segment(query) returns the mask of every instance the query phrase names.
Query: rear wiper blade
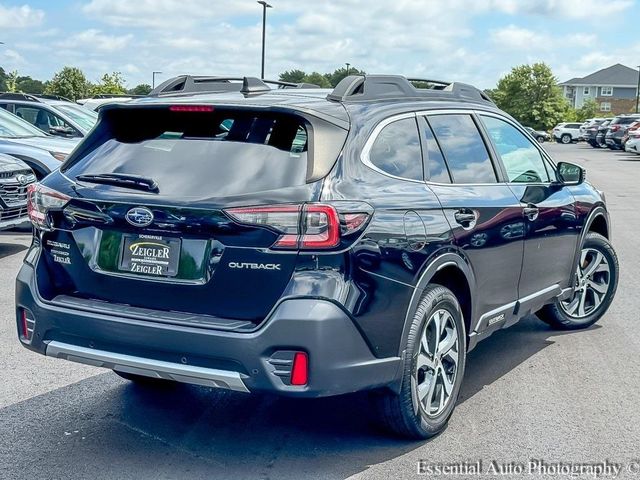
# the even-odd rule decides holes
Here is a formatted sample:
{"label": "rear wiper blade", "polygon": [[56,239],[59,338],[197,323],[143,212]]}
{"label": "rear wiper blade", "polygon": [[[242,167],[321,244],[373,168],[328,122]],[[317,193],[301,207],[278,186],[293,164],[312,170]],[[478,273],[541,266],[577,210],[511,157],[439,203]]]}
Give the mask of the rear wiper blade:
{"label": "rear wiper blade", "polygon": [[113,173],[106,173],[102,174],[82,174],[76,176],[76,180],[94,183],[121,186],[128,188],[143,190],[158,193],[159,191],[158,184],[152,179],[137,175]]}

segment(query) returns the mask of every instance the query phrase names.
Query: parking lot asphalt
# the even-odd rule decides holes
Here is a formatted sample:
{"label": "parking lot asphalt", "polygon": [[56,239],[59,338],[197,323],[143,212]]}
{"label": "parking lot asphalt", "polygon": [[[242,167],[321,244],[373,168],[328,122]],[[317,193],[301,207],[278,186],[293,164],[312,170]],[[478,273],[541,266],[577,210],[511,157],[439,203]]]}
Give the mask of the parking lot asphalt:
{"label": "parking lot asphalt", "polygon": [[[428,442],[409,442],[388,437],[377,430],[365,394],[317,400],[298,400],[259,395],[248,395],[183,385],[160,389],[137,387],[104,370],[40,356],[21,347],[16,337],[13,299],[14,280],[29,242],[28,234],[0,233],[0,479],[253,479],[418,478],[418,461],[439,464],[482,461],[485,473],[490,463],[527,463],[531,458],[548,462],[613,462],[625,464],[640,457],[640,342],[638,313],[640,309],[639,249],[640,217],[638,182],[640,178],[640,156],[576,145],[544,144],[555,160],[576,162],[587,168],[587,178],[606,193],[613,224],[613,242],[621,261],[620,283],[614,304],[599,324],[585,331],[555,332],[533,316],[491,337],[471,352],[458,406],[445,433]],[[520,478],[515,473],[501,478]],[[470,478],[468,474],[447,478]],[[617,478],[627,478],[625,470]]]}

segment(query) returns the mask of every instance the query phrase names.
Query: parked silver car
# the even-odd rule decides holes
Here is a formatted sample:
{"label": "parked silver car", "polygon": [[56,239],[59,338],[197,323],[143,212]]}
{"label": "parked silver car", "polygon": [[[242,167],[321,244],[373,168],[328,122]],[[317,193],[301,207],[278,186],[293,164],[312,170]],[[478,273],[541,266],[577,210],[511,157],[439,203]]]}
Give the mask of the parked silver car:
{"label": "parked silver car", "polygon": [[34,172],[37,178],[41,179],[60,166],[79,141],[79,139],[68,139],[51,136],[46,134],[20,118],[0,108],[0,153],[9,155],[26,163]]}
{"label": "parked silver car", "polygon": [[32,170],[25,163],[18,159],[7,155],[0,154],[0,230],[26,225],[29,223],[27,208],[27,192],[28,186],[37,180]]}
{"label": "parked silver car", "polygon": [[98,116],[95,112],[61,97],[42,95],[34,95],[19,93],[1,93],[0,98],[0,107],[22,118],[45,133],[63,137],[84,137],[93,127],[97,121]]}

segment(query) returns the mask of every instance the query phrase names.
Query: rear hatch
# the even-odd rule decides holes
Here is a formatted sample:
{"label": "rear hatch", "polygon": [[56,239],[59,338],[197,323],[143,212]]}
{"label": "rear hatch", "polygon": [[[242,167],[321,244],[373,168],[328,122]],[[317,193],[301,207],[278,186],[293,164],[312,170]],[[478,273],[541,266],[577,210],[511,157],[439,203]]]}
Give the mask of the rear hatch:
{"label": "rear hatch", "polygon": [[43,186],[64,199],[64,207],[47,213],[48,225],[42,239],[44,250],[39,267],[51,281],[40,283],[43,297],[80,308],[119,310],[124,314],[164,321],[193,323],[237,329],[251,327],[265,318],[283,294],[295,268],[298,251],[296,243],[288,244],[288,229],[298,229],[299,213],[306,203],[319,200],[323,177],[330,171],[344,143],[346,131],[323,120],[293,111],[183,105],[109,109],[104,111],[96,128],[58,173],[48,178]]}

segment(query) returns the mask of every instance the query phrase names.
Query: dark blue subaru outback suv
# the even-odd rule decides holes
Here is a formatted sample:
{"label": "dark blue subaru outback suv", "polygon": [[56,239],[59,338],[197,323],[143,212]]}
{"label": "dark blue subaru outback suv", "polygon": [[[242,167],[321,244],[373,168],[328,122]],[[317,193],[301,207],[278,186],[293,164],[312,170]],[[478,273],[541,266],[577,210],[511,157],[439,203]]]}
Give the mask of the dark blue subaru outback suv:
{"label": "dark blue subaru outback suv", "polygon": [[16,281],[16,320],[21,344],[41,354],[108,368],[130,381],[177,381],[244,392],[270,391],[295,397],[320,397],[368,389],[385,425],[402,435],[423,439],[441,431],[452,414],[464,375],[467,352],[481,340],[533,313],[555,328],[584,329],[600,319],[612,302],[618,282],[618,260],[609,242],[610,224],[603,194],[587,183],[581,166],[553,162],[528,132],[477,89],[466,84],[426,81],[430,88],[418,88],[404,76],[347,76],[332,92],[307,88],[271,88],[261,80],[179,77],[145,99],[103,107],[97,125],[59,169],[29,191],[29,214],[34,226],[33,242]]}

